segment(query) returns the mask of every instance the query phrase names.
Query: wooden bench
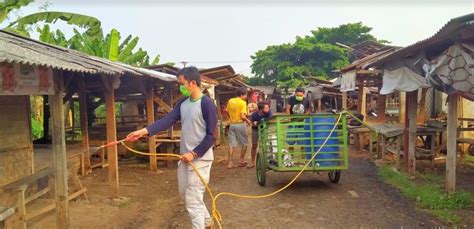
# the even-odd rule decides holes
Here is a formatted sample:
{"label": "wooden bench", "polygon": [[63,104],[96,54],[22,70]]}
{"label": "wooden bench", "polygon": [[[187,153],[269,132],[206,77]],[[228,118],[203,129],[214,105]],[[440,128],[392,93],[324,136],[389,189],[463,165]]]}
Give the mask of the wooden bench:
{"label": "wooden bench", "polygon": [[474,139],[468,138],[457,138],[457,143],[460,144],[474,144]]}
{"label": "wooden bench", "polygon": [[[8,215],[5,220],[5,229],[13,228],[13,224],[19,221],[22,228],[26,228],[28,221],[36,217],[55,209],[56,204],[53,198],[44,206],[38,209],[32,210],[27,212],[27,204],[49,193],[54,193],[54,177],[51,168],[47,167],[29,175],[21,178],[2,187],[3,192],[13,195],[17,195],[17,200],[15,204],[9,208],[17,210],[16,214]],[[77,171],[73,166],[69,166],[69,174],[72,179],[71,180],[76,188],[74,192],[68,196],[68,200],[74,199],[81,195],[83,195],[87,200],[87,194],[86,196],[87,189],[83,187],[77,175]],[[27,191],[30,186],[33,190],[37,188],[38,181],[47,177],[48,186],[33,192],[29,196]],[[15,219],[9,220],[10,216]]]}
{"label": "wooden bench", "polygon": [[[11,208],[18,209],[19,220],[21,223],[22,228],[26,228],[26,224],[28,216],[26,209],[26,205],[36,199],[44,195],[49,192],[52,188],[51,184],[52,172],[51,168],[45,168],[31,175],[27,176],[3,186],[2,189],[4,192],[17,195],[17,200],[16,204]],[[42,189],[31,195],[27,197],[26,192],[27,188],[37,182],[44,177],[48,177],[48,187]],[[6,221],[5,228],[11,228],[14,221]],[[34,214],[35,212],[30,213]]]}
{"label": "wooden bench", "polygon": [[84,152],[76,152],[68,156],[68,159],[72,161],[73,159],[77,157],[79,161],[79,168],[82,176],[84,176],[86,175],[85,166],[85,157]]}
{"label": "wooden bench", "polygon": [[354,144],[358,149],[359,147],[359,151],[362,152],[364,151],[365,136],[371,133],[371,130],[368,128],[363,126],[359,126],[355,127],[351,126],[348,128],[349,134],[354,136]]}
{"label": "wooden bench", "polygon": [[0,206],[0,229],[3,229],[7,227],[7,226],[10,227],[10,225],[8,222],[8,221],[13,214],[14,214],[15,210],[13,207],[4,207]]}
{"label": "wooden bench", "polygon": [[[458,137],[461,132],[467,132],[474,131],[474,129],[473,125],[474,119],[472,118],[459,118],[458,120],[460,125],[457,130],[458,130]],[[460,137],[456,139],[456,143],[459,144],[461,144],[462,148],[462,155],[464,155],[465,152],[466,154],[466,148],[464,148],[464,144],[470,145],[474,145],[474,139],[470,138],[469,138]],[[464,122],[467,122],[467,125],[464,125]],[[464,156],[462,156],[463,159]]]}
{"label": "wooden bench", "polygon": [[474,139],[470,138],[457,138],[456,143],[459,144],[465,144],[469,145],[467,150],[463,147],[462,146],[462,151],[460,159],[460,163],[463,164],[464,162],[466,151],[468,151],[470,150],[471,146],[474,146]]}

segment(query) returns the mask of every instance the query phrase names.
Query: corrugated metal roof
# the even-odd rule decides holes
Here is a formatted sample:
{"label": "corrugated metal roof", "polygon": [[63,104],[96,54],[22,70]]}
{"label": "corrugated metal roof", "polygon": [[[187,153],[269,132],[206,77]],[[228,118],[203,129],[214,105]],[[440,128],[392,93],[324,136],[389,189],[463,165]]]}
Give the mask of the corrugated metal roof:
{"label": "corrugated metal roof", "polygon": [[267,95],[272,95],[275,91],[275,86],[252,86],[252,88],[257,90],[261,91]]}
{"label": "corrugated metal roof", "polygon": [[175,75],[170,74],[157,71],[144,68],[141,68],[127,65],[122,63],[116,62],[113,63],[118,64],[130,69],[132,69],[137,72],[141,73],[142,75],[146,75],[161,79],[161,80],[170,82],[173,81],[177,81],[177,79]]}
{"label": "corrugated metal roof", "polygon": [[456,31],[460,31],[460,29],[466,26],[472,26],[474,23],[474,13],[455,18],[452,19],[448,22],[437,32],[432,36],[426,39],[417,42],[404,48],[400,49],[385,57],[371,64],[370,66],[380,65],[399,58],[402,58],[420,50],[450,40],[455,41],[456,37]]}
{"label": "corrugated metal roof", "polygon": [[55,69],[74,72],[78,72],[94,74],[113,75],[121,75],[130,74],[136,76],[142,76],[155,78],[166,81],[176,81],[177,79],[172,75],[141,68],[135,67],[101,58],[87,55],[77,51],[45,43],[13,34],[0,30],[0,62],[25,64],[41,66],[46,66]]}
{"label": "corrugated metal roof", "polygon": [[231,65],[225,65],[223,66],[221,66],[210,68],[200,70],[200,73],[214,79],[217,77],[217,78],[223,76],[235,75],[235,72]]}
{"label": "corrugated metal roof", "polygon": [[364,69],[371,65],[373,63],[395,52],[396,52],[397,48],[392,48],[375,53],[374,53],[361,59],[357,60],[353,62],[349,65],[339,70],[342,73],[348,72],[355,69]]}
{"label": "corrugated metal roof", "polygon": [[372,41],[369,40],[362,42],[350,47],[352,50],[351,49],[352,54],[358,58],[359,59],[361,59],[368,56],[382,51],[387,49],[394,48],[394,46],[391,46],[379,43],[375,41]]}

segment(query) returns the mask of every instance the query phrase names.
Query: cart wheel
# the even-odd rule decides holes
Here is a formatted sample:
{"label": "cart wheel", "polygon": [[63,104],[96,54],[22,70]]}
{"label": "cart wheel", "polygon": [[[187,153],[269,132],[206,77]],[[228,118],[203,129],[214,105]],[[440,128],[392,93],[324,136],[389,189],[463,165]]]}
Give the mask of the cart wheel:
{"label": "cart wheel", "polygon": [[335,170],[337,171],[332,171],[328,172],[328,176],[330,181],[333,183],[338,183],[340,179],[341,175],[341,171],[339,170]]}
{"label": "cart wheel", "polygon": [[257,153],[256,164],[256,170],[257,180],[260,186],[265,186],[266,180],[266,172],[265,163],[263,159],[262,160],[262,155],[259,153]]}

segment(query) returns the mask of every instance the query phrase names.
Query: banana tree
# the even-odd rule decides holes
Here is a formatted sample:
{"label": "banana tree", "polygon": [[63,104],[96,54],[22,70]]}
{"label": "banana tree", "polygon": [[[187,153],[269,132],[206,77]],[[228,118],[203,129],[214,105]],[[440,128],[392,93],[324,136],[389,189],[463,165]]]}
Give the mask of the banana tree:
{"label": "banana tree", "polygon": [[77,29],[73,29],[74,34],[71,38],[66,39],[61,31],[52,31],[48,25],[46,25],[37,29],[40,40],[49,43],[76,50],[91,55],[106,58],[110,60],[141,67],[158,64],[160,57],[158,54],[150,64],[150,58],[147,52],[141,48],[136,49],[139,39],[138,37],[132,37],[132,35],[127,36],[124,40],[120,42],[121,39],[120,34],[116,29],[113,29],[104,37],[102,29],[99,30],[98,35],[93,37],[87,33],[80,33]]}
{"label": "banana tree", "polygon": [[9,24],[8,28],[15,28],[21,30],[25,30],[26,26],[33,25],[41,22],[46,23],[53,24],[60,20],[61,20],[71,25],[86,29],[86,34],[90,37],[95,39],[99,38],[101,31],[101,22],[97,18],[85,15],[73,13],[65,12],[55,12],[52,11],[48,12],[44,12],[34,13],[20,18],[13,22]]}
{"label": "banana tree", "polygon": [[[5,0],[1,2],[0,3],[0,24],[9,18],[9,14],[16,10],[28,5],[34,1],[35,0]],[[3,30],[13,33],[28,37],[29,36],[28,32],[24,28],[20,28],[6,27],[7,28],[3,28]]]}
{"label": "banana tree", "polygon": [[26,6],[34,1],[35,0],[5,0],[1,2],[0,3],[0,23],[1,23],[7,19],[9,14],[10,13],[15,10],[19,9],[22,7]]}
{"label": "banana tree", "polygon": [[[68,24],[76,26],[81,28],[85,28],[88,35],[93,38],[97,38],[101,30],[101,22],[97,18],[85,15],[67,12],[44,11],[46,12],[40,12],[21,17],[10,23],[7,27],[3,28],[4,30],[22,35],[23,36],[29,36],[27,26],[35,25],[41,22],[49,24],[53,24],[60,20],[64,21]],[[4,22],[14,10],[17,10],[28,5],[35,0],[4,0],[0,2],[0,23]]]}

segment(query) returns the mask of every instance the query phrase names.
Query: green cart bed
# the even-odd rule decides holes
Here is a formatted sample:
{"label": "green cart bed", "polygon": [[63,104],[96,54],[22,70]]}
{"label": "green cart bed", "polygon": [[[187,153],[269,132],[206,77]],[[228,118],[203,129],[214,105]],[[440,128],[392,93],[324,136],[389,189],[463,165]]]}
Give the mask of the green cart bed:
{"label": "green cart bed", "polygon": [[[348,144],[346,119],[346,115],[334,114],[312,114],[310,115],[278,115],[271,118],[260,123],[258,128],[259,140],[256,169],[258,183],[264,187],[266,180],[266,172],[270,170],[282,172],[297,172],[302,170],[306,163],[311,162],[305,171],[327,171],[330,182],[337,183],[341,175],[341,171],[348,168]],[[311,159],[315,153],[317,153],[313,162]],[[335,126],[335,130],[331,133],[331,132]]]}

